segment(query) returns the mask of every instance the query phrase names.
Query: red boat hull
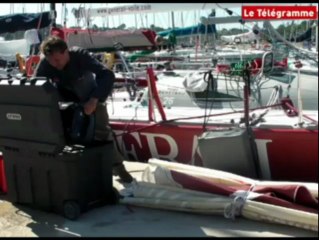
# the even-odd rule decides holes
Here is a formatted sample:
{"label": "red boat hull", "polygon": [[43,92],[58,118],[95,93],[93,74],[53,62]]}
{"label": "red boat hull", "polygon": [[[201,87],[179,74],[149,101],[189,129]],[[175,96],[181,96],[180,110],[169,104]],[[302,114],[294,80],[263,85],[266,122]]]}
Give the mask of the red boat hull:
{"label": "red boat hull", "polygon": [[[117,141],[125,157],[136,161],[147,162],[149,158],[159,158],[181,163],[199,166],[203,166],[203,161],[197,149],[197,137],[203,133],[203,126],[195,125],[177,125],[173,124],[159,125],[155,125],[151,123],[129,123],[112,121],[111,126],[115,130],[117,137]],[[269,165],[270,176],[272,180],[296,181],[309,182],[318,182],[318,130],[294,129],[254,129],[255,140],[257,147],[259,160]]]}

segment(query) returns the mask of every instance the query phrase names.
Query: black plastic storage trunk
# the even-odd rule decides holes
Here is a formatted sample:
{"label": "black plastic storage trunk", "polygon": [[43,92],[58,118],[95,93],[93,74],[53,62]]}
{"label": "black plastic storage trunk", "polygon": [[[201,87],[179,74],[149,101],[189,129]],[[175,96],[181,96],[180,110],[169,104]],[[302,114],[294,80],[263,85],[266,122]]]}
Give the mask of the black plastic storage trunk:
{"label": "black plastic storage trunk", "polygon": [[47,80],[35,79],[31,81],[7,80],[0,80],[0,145],[3,156],[8,188],[7,199],[15,203],[25,204],[34,208],[57,212],[70,219],[75,219],[79,217],[80,213],[99,203],[117,203],[117,193],[113,187],[112,180],[113,144],[103,144],[87,147],[67,144],[62,118],[62,112],[59,107],[59,96],[56,88]]}
{"label": "black plastic storage trunk", "polygon": [[107,145],[92,147],[86,148],[78,146],[66,147],[60,154],[51,154],[40,152],[31,152],[28,154],[21,152],[16,148],[5,147],[3,151],[4,163],[8,189],[7,197],[9,201],[26,205],[35,208],[48,211],[53,211],[63,215],[67,218],[71,219],[75,219],[79,217],[81,213],[93,207],[107,203],[116,203],[116,197],[112,185],[112,163],[111,159],[107,159]]}

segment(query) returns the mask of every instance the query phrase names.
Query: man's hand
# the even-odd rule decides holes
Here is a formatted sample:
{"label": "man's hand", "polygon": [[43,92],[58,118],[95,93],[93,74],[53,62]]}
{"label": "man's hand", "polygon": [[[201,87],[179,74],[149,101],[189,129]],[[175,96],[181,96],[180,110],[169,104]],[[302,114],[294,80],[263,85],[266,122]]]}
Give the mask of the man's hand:
{"label": "man's hand", "polygon": [[89,101],[85,103],[84,108],[84,112],[86,115],[90,115],[91,114],[95,111],[98,101],[98,99],[96,98],[90,98],[90,100]]}

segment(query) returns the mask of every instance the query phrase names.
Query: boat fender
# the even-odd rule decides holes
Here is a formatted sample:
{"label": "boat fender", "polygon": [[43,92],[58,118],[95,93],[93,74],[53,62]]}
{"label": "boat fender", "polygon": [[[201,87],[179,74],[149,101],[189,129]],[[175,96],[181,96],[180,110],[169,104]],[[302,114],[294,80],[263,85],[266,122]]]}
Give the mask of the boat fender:
{"label": "boat fender", "polygon": [[234,43],[238,44],[241,43],[241,38],[239,37],[235,37],[234,39]]}
{"label": "boat fender", "polygon": [[303,67],[303,65],[299,59],[298,61],[294,62],[295,68],[297,68],[298,69]]}
{"label": "boat fender", "polygon": [[103,62],[108,69],[112,70],[114,66],[115,62],[115,53],[105,53],[104,55]]}
{"label": "boat fender", "polygon": [[26,64],[25,59],[20,55],[22,54],[18,53],[16,55],[17,64],[18,62],[19,71],[24,74],[26,70]]}

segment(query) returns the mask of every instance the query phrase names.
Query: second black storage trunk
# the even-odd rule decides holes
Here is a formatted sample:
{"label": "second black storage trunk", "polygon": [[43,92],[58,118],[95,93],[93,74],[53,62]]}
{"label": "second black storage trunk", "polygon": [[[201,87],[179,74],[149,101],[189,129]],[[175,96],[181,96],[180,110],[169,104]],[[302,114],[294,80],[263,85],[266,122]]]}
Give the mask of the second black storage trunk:
{"label": "second black storage trunk", "polygon": [[111,155],[109,149],[113,149],[111,145],[104,145],[86,148],[78,146],[66,147],[60,154],[52,154],[37,152],[21,153],[19,148],[6,148],[3,153],[5,169],[8,187],[8,201],[25,204],[31,207],[59,213],[70,219],[75,219],[79,217],[80,213],[85,211],[91,207],[101,203],[116,203],[116,194],[112,184],[112,158],[108,159]]}

